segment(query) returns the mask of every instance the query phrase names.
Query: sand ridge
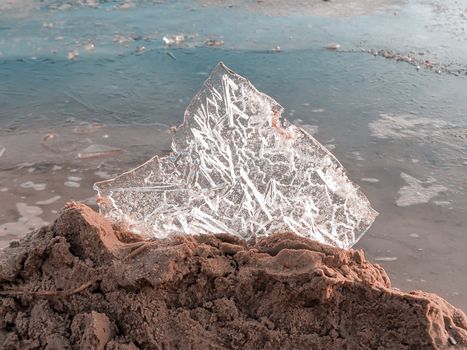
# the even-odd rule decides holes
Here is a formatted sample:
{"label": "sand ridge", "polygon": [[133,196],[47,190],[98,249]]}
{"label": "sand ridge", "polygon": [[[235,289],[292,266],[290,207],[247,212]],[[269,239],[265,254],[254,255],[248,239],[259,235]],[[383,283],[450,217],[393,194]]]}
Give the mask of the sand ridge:
{"label": "sand ridge", "polygon": [[34,232],[0,252],[0,344],[6,349],[256,349],[441,349],[456,344],[458,348],[467,347],[467,319],[464,313],[433,294],[418,292],[404,293],[391,288],[390,280],[383,269],[366,261],[362,251],[338,249],[287,233],[277,234],[256,242],[246,242],[232,235],[175,236],[165,240],[143,241],[137,236],[114,227],[101,216],[82,204],[68,203],[54,223]]}

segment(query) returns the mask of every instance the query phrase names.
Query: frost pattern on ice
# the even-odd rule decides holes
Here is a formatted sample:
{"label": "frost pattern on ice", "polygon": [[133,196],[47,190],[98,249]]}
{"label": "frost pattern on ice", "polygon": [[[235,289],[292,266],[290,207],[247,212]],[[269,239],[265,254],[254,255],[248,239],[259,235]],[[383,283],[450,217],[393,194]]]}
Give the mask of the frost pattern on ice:
{"label": "frost pattern on ice", "polygon": [[340,247],[349,248],[365,233],[377,215],[362,192],[348,178],[342,166],[330,152],[304,130],[280,119],[283,108],[270,97],[257,91],[248,80],[238,75],[220,63],[191,102],[185,113],[185,122],[177,129],[172,142],[172,154],[163,158],[154,157],[139,167],[110,180],[95,183],[101,212],[116,222],[123,222],[142,234],[162,238],[172,233],[196,234],[209,233],[231,233],[247,239],[277,232],[292,231],[300,235]]}

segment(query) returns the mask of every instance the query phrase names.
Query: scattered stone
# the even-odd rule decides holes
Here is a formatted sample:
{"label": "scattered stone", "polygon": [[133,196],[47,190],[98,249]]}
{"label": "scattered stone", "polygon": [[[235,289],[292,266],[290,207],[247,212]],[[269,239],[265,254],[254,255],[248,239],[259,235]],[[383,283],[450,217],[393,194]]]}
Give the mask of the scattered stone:
{"label": "scattered stone", "polygon": [[330,50],[338,50],[341,46],[340,44],[336,43],[330,43],[326,45],[325,44],[325,49]]}
{"label": "scattered stone", "polygon": [[96,50],[95,49],[95,45],[91,42],[89,42],[84,45],[84,49],[89,52],[92,51]]}
{"label": "scattered stone", "polygon": [[178,35],[174,35],[164,36],[162,39],[167,46],[175,45],[179,45],[183,43],[185,40],[185,38],[183,34],[176,34]]}
{"label": "scattered stone", "polygon": [[115,34],[113,38],[113,42],[115,42],[121,45],[126,46],[131,42],[134,40],[131,36],[128,36],[120,34]]}
{"label": "scattered stone", "polygon": [[[366,49],[362,48],[357,51],[366,52],[375,56],[379,56],[384,58],[407,63],[415,66],[417,71],[422,68],[433,71],[439,74],[446,73],[458,76],[461,74],[467,74],[467,66],[452,66],[449,64],[444,64],[424,59],[422,57],[418,57],[413,53],[404,54],[393,50],[387,49]],[[425,53],[418,53],[419,56],[423,56]]]}
{"label": "scattered stone", "polygon": [[79,57],[79,52],[76,50],[71,50],[73,51],[69,51],[67,55],[68,60],[73,60],[77,59],[78,55]]}
{"label": "scattered stone", "polygon": [[123,3],[118,5],[117,8],[120,9],[124,10],[128,9],[133,8],[136,6],[133,0],[125,0]]}
{"label": "scattered stone", "polygon": [[145,52],[146,51],[146,47],[144,46],[140,46],[142,47],[138,47],[135,51],[136,54],[141,54]]}
{"label": "scattered stone", "polygon": [[224,41],[220,40],[210,39],[205,42],[206,46],[220,46],[224,45]]}

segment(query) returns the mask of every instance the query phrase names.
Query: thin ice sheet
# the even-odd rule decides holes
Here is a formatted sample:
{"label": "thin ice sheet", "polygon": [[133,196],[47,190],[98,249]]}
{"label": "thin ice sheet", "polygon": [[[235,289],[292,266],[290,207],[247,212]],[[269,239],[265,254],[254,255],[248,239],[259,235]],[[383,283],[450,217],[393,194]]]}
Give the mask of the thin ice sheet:
{"label": "thin ice sheet", "polygon": [[247,239],[287,231],[338,247],[349,248],[365,233],[377,215],[363,193],[348,178],[342,165],[328,150],[304,130],[281,119],[282,107],[270,97],[257,91],[248,80],[238,75],[221,63],[214,70],[185,112],[184,122],[177,130],[173,138],[171,156],[154,157],[142,165],[113,179],[96,183],[94,187],[98,192],[98,202],[102,213],[117,223],[123,223],[133,230],[147,236],[163,238],[170,234],[230,233]]}

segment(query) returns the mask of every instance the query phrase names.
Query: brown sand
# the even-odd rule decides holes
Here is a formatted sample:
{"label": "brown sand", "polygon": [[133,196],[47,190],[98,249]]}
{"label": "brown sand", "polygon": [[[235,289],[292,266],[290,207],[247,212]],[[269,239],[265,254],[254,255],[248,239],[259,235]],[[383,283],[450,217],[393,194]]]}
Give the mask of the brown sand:
{"label": "brown sand", "polygon": [[389,279],[383,269],[366,261],[361,251],[347,251],[327,246],[287,233],[275,235],[253,244],[228,235],[189,237],[175,237],[162,241],[140,241],[137,236],[114,229],[107,221],[86,206],[72,203],[63,209],[58,219],[51,225],[29,235],[19,242],[13,242],[0,255],[0,348],[8,349],[212,349],[420,349],[467,348],[467,319],[464,313],[434,294],[419,292],[404,293],[391,288]]}

